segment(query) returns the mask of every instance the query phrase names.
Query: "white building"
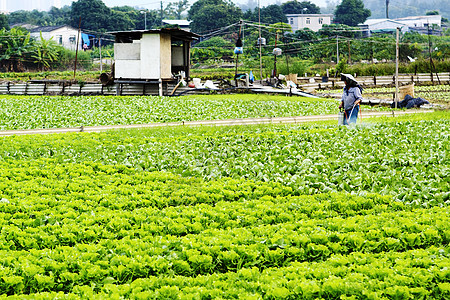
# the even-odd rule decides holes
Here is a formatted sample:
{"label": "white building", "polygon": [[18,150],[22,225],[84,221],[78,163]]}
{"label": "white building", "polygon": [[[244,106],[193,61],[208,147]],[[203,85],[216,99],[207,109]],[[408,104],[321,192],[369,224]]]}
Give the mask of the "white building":
{"label": "white building", "polygon": [[395,20],[404,24],[411,28],[416,27],[427,27],[428,25],[433,26],[431,25],[436,25],[441,28],[441,22],[442,16],[438,15],[427,15],[425,16],[415,16],[400,18],[395,19]]}
{"label": "white building", "polygon": [[[358,26],[370,33],[396,32],[396,28],[400,28],[400,29],[402,33],[407,32],[409,31],[409,27],[405,24],[397,21],[393,19],[369,19],[364,23]],[[369,35],[371,34],[366,34]]]}
{"label": "white building", "polygon": [[317,31],[321,29],[323,25],[331,25],[333,14],[287,14],[288,23],[291,27],[293,32],[301,29],[308,28],[313,31]]}
{"label": "white building", "polygon": [[[40,39],[40,35],[41,31],[44,39],[49,40],[50,38],[58,44],[68,49],[72,50],[76,50],[77,41],[78,35],[78,30],[70,26],[66,25],[60,26],[53,26],[39,27],[35,28],[30,31],[30,36],[36,39]],[[79,46],[79,50],[83,49],[82,48],[81,35],[80,37]]]}
{"label": "white building", "polygon": [[430,15],[428,16],[415,16],[393,19],[370,19],[366,20],[363,24],[359,24],[359,27],[366,31],[366,36],[370,36],[371,33],[384,32],[395,32],[396,28],[400,28],[402,33],[412,31],[422,32],[426,32],[428,26],[433,27],[437,26],[439,29],[441,26],[441,15]]}

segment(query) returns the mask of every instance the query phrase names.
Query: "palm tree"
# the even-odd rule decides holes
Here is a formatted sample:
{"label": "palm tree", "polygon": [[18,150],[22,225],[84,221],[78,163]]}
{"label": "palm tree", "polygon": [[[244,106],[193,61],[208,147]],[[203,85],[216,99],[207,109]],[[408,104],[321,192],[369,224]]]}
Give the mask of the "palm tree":
{"label": "palm tree", "polygon": [[13,28],[9,31],[5,29],[0,30],[0,65],[5,66],[7,71],[23,71],[23,60],[25,56],[29,53],[31,44],[30,43],[30,34],[25,32],[22,28]]}
{"label": "palm tree", "polygon": [[50,63],[56,61],[58,54],[58,47],[56,43],[52,39],[46,40],[44,39],[41,31],[40,35],[40,39],[33,47],[33,53],[31,56],[34,60],[34,62],[38,64],[38,68],[42,70],[46,70],[50,68]]}

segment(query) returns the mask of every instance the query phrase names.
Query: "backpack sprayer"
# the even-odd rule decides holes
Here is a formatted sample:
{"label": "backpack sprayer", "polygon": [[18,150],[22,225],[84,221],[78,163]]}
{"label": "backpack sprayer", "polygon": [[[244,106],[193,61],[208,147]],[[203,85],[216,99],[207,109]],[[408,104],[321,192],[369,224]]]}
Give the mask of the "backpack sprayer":
{"label": "backpack sprayer", "polygon": [[357,104],[356,103],[354,104],[349,116],[347,117],[343,108],[340,108],[338,114],[338,125],[345,125],[344,122],[344,120],[347,120],[347,125],[349,124],[348,121],[353,112],[353,111]]}

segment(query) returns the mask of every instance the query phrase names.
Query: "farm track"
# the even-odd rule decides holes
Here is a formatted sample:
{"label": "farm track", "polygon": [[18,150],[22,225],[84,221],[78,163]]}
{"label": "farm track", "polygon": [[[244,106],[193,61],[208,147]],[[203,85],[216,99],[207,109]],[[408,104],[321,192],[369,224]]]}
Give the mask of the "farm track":
{"label": "farm track", "polygon": [[[337,120],[338,116],[337,114],[332,114],[330,115],[296,116],[292,117],[276,117],[250,118],[234,119],[214,120],[192,121],[178,122],[156,123],[141,124],[121,125],[93,126],[85,126],[65,128],[50,128],[36,129],[14,130],[6,130],[0,131],[0,136],[24,135],[43,134],[51,134],[75,132],[100,132],[109,130],[120,129],[147,128],[153,128],[171,126],[226,126],[247,125],[270,124],[293,124],[320,121]],[[372,117],[393,116],[393,117],[402,115],[426,112],[431,112],[434,110],[389,111],[381,112],[365,111],[363,109],[361,113],[362,119]]]}

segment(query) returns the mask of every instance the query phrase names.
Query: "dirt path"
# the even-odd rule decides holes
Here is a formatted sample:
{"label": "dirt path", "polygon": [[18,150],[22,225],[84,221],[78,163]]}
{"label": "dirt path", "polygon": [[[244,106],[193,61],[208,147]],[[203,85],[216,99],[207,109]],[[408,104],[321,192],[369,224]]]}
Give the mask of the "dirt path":
{"label": "dirt path", "polygon": [[[152,128],[170,126],[225,126],[246,125],[269,124],[296,124],[319,121],[336,120],[337,124],[337,114],[330,115],[297,116],[293,117],[276,117],[272,118],[268,117],[262,118],[246,118],[236,119],[214,120],[191,121],[183,122],[152,123],[144,124],[120,125],[96,126],[86,126],[66,128],[27,129],[25,130],[8,130],[0,131],[0,136],[22,135],[39,134],[50,134],[74,132],[98,132],[117,129],[146,128]],[[385,116],[390,116],[394,117],[409,114],[428,112],[432,112],[432,110],[415,110],[401,111],[370,112],[363,110],[360,116],[362,115],[362,119],[367,118]]]}

